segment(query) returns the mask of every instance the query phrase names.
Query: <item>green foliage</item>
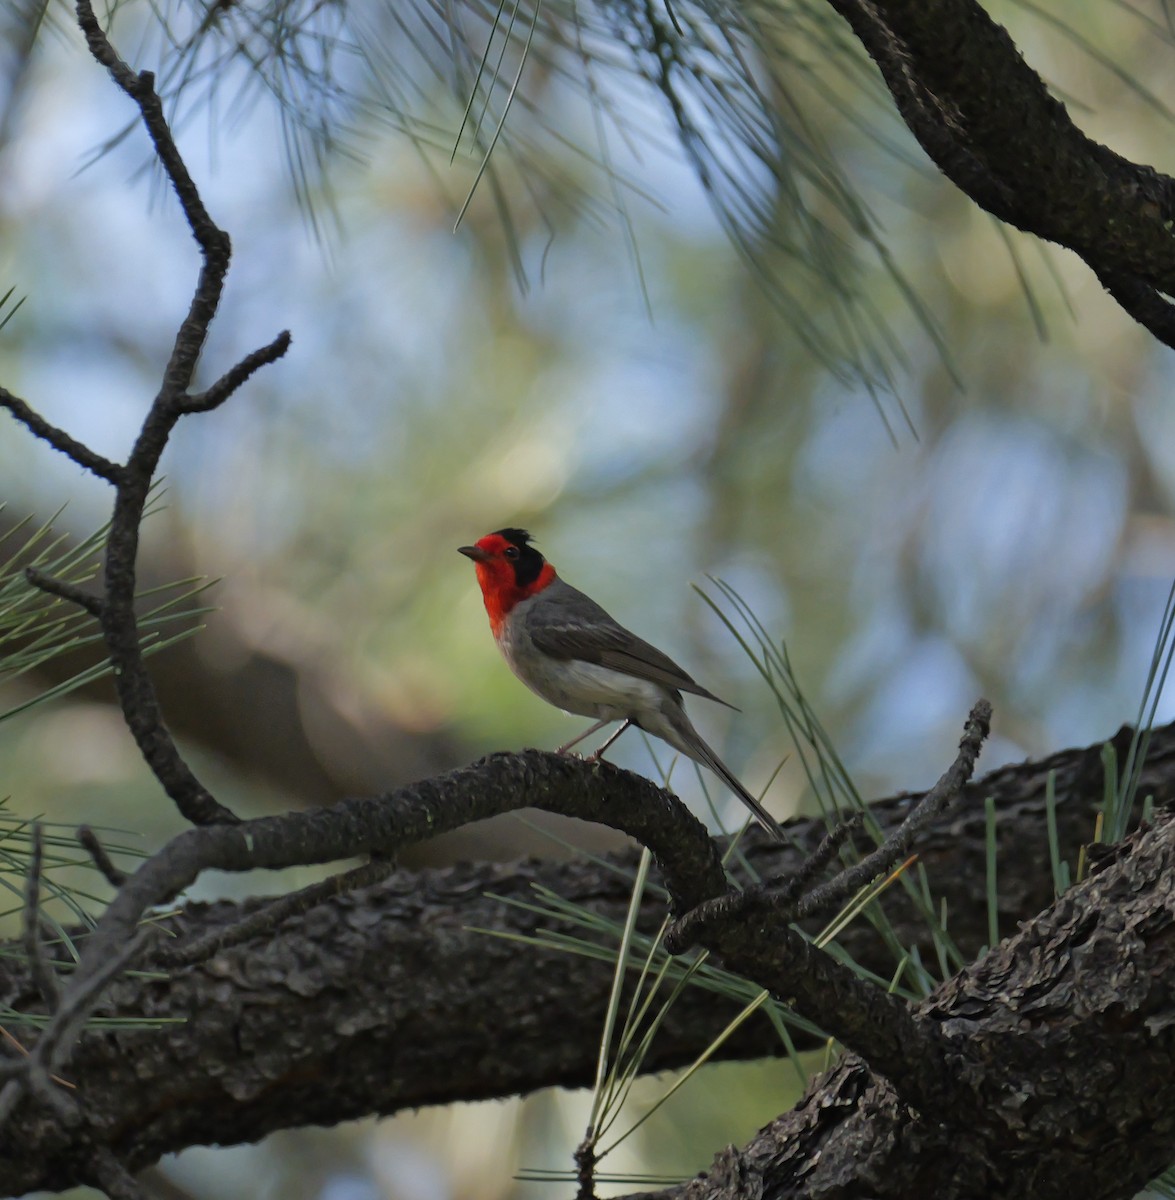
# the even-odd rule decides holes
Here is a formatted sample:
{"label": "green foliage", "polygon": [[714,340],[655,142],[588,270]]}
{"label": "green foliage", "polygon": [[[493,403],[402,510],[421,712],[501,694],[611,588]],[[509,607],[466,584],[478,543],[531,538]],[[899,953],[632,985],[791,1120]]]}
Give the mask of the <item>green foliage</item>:
{"label": "green foliage", "polygon": [[[67,654],[94,658],[94,662],[69,672],[62,681],[0,707],[0,723],[60,698],[110,671],[95,618],[75,605],[33,587],[24,573],[30,567],[72,586],[87,586],[97,577],[106,526],[77,541],[53,529],[60,512],[36,527],[29,518],[17,523],[0,541],[5,557],[0,564],[0,685],[21,681]],[[14,813],[7,799],[0,802],[0,896],[9,896],[9,905],[0,905],[0,919],[5,928],[18,929],[24,921],[26,882],[30,866],[34,824],[41,824],[43,832],[40,920],[49,935],[43,944],[57,971],[67,973],[79,957],[70,927],[87,927],[106,901],[91,889],[99,878],[97,869],[75,839],[76,822],[47,822]],[[141,593],[146,604],[139,620],[145,653],[155,653],[198,631],[192,619],[207,611],[190,604],[208,585],[202,579],[189,579]],[[0,1006],[0,1025],[9,1030],[41,1025],[48,1017]],[[114,830],[97,830],[115,835],[106,848],[113,853],[142,857],[144,852]],[[94,1024],[136,1028],[144,1023],[131,1018],[96,1018]],[[20,942],[10,942],[0,954],[23,961],[25,952]]]}
{"label": "green foliage", "polygon": [[[1139,800],[1138,793],[1152,730],[1175,652],[1175,586],[1173,582],[1162,614],[1125,762],[1120,767],[1114,745],[1108,741],[1102,746],[1103,796],[1097,810],[1090,838],[1091,843],[1113,843],[1121,840],[1130,832]],[[1079,882],[1085,874],[1084,846],[1074,869],[1060,857],[1056,813],[1056,775],[1051,770],[1046,779],[1045,802],[1050,859],[1055,896],[1062,894],[1075,878]],[[989,813],[989,889],[994,889],[994,845],[991,832],[993,817]],[[1142,797],[1140,818],[1147,822],[1153,809],[1153,796]]]}
{"label": "green foliage", "polygon": [[1173,582],[1163,612],[1126,761],[1120,777],[1113,771],[1114,786],[1109,787],[1105,813],[1105,840],[1112,842],[1120,840],[1125,836],[1131,824],[1142,771],[1159,702],[1162,696],[1175,652],[1175,582]]}
{"label": "green foliage", "polygon": [[13,304],[11,302],[15,292],[15,288],[9,288],[0,299],[0,331],[6,326],[23,304],[27,297],[22,297]]}
{"label": "green foliage", "polygon": [[1145,1195],[1149,1193],[1166,1200],[1175,1200],[1175,1166],[1173,1166],[1148,1184]]}
{"label": "green foliage", "polygon": [[[101,648],[103,637],[92,616],[74,605],[42,591],[30,584],[25,572],[30,567],[72,586],[83,586],[97,577],[107,526],[74,543],[67,534],[54,532],[54,522],[61,516],[61,510],[36,528],[27,517],[0,538],[0,550],[8,555],[0,564],[0,686],[26,676],[67,655]],[[154,653],[196,633],[199,627],[189,622],[209,609],[191,607],[190,602],[211,584],[196,576],[141,593],[139,599],[155,601],[139,617],[144,653]],[[80,668],[60,682],[0,708],[0,723],[46,701],[64,696],[109,672],[111,666],[101,652],[91,665]],[[177,623],[187,627],[175,631]]]}
{"label": "green foliage", "polygon": [[[76,943],[77,931],[89,929],[106,901],[89,889],[101,878],[86,852],[78,844],[73,823],[40,821],[18,816],[9,809],[7,801],[0,801],[0,896],[9,898],[6,906],[0,898],[0,921],[6,929],[24,922],[26,882],[32,851],[34,825],[41,825],[43,854],[40,890],[39,916],[43,931],[42,948],[57,973],[68,974],[81,957]],[[0,1004],[0,1027],[8,1031],[42,1027],[49,1019],[49,1013],[21,1011],[6,1004]],[[108,851],[133,858],[145,858],[145,852],[118,830],[98,828]],[[145,1022],[131,1017],[97,1017],[90,1020],[92,1027],[121,1028],[145,1028],[171,1020]],[[0,957],[24,963],[25,953],[21,941],[9,941],[0,946]]]}
{"label": "green foliage", "polygon": [[[493,212],[518,283],[529,286],[526,241],[583,222],[617,229],[644,290],[636,209],[662,206],[641,178],[643,160],[673,149],[689,166],[742,263],[815,361],[846,384],[871,395],[888,426],[882,395],[891,396],[901,422],[912,431],[896,382],[907,360],[896,324],[861,286],[867,276],[879,277],[948,364],[948,344],[936,317],[889,249],[882,222],[835,152],[827,125],[844,125],[841,136],[907,164],[918,161],[860,44],[822,0],[794,0],[733,6],[686,0],[663,6],[532,0],[487,5],[467,0],[439,13],[431,0],[392,5],[323,4],[318,0],[150,0],[107,0],[106,13],[115,37],[140,39],[139,64],[153,68],[173,126],[180,130],[201,112],[226,110],[230,120],[211,125],[214,136],[261,104],[273,105],[280,121],[290,179],[300,207],[318,235],[335,212],[331,175],[341,159],[359,159],[373,126],[390,126],[415,147],[442,192],[449,190],[440,172],[458,165],[455,223],[460,224],[477,199]],[[616,97],[636,95],[657,119],[635,119]],[[96,150],[100,155],[123,142],[135,127],[130,121]]]}
{"label": "green foliage", "polygon": [[[862,813],[866,830],[880,846],[885,835],[861,795],[834,744],[800,686],[785,642],[776,644],[750,606],[734,588],[720,580],[711,579],[726,606],[701,589],[695,589],[733,635],[770,690],[804,770],[810,791],[830,828],[853,813]],[[896,963],[907,963],[917,991],[923,995],[967,962],[947,931],[947,913],[930,895],[923,871],[902,872],[899,880],[926,923],[939,962],[939,978],[928,971],[913,948],[903,947],[879,907],[868,905],[863,912],[890,949]]]}

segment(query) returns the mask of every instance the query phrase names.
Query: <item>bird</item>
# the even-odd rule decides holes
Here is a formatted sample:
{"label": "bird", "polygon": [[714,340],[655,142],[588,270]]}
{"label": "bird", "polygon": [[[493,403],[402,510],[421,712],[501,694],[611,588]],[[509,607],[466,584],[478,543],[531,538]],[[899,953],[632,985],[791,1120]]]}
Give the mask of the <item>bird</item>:
{"label": "bird", "polygon": [[786,840],[781,827],[704,741],[685,712],[683,692],[734,708],[701,685],[667,655],[620,625],[603,607],[559,577],[555,569],[534,546],[532,536],[522,528],[503,528],[481,537],[475,544],[457,547],[459,552],[473,561],[495,642],[513,673],[540,698],[572,714],[595,718],[597,723],[558,749],[562,754],[612,721],[624,722],[590,758],[596,760],[631,724],[639,727],[710,770],[730,788],[775,839]]}

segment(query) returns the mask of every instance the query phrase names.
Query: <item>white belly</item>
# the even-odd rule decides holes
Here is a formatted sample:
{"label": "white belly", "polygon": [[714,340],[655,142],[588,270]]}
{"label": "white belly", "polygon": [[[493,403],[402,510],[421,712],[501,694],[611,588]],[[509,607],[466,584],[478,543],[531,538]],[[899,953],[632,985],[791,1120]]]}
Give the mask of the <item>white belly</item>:
{"label": "white belly", "polygon": [[623,719],[660,711],[668,696],[666,689],[662,686],[607,667],[579,660],[556,660],[537,652],[529,643],[520,644],[505,631],[498,644],[508,664],[521,681],[544,700],[568,712],[601,720]]}

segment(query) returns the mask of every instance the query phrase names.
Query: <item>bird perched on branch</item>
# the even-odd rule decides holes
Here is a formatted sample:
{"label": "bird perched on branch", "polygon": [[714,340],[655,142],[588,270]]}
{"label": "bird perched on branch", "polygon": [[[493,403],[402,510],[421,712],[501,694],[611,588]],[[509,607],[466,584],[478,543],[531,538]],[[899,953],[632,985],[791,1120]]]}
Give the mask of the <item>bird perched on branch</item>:
{"label": "bird perched on branch", "polygon": [[558,577],[553,566],[535,548],[527,531],[508,527],[486,535],[473,545],[459,547],[459,552],[473,560],[495,641],[515,675],[541,698],[570,713],[596,718],[596,724],[558,750],[563,753],[607,724],[618,719],[624,723],[591,757],[598,758],[631,723],[657,737],[719,776],[775,838],[785,840],[779,825],[701,738],[685,712],[682,691],[724,704],[666,655],[624,628],[593,600]]}

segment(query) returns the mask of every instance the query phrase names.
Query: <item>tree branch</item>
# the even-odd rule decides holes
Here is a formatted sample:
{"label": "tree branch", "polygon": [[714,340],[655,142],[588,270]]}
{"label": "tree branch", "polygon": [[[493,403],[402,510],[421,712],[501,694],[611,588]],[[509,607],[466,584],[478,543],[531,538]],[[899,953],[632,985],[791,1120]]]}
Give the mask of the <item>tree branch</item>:
{"label": "tree branch", "polygon": [[740,890],[734,889],[699,906],[678,920],[665,935],[668,949],[677,953],[698,941],[712,946],[722,940],[722,928],[754,920],[760,922],[771,913],[777,920],[789,921],[825,914],[906,858],[919,834],[942,816],[970,779],[982,745],[989,732],[992,713],[990,703],[981,699],[970,712],[955,761],[900,825],[877,848],[821,886],[807,888],[815,871],[822,869],[853,829],[847,822],[831,831],[806,864],[779,886],[776,880]]}
{"label": "tree branch", "polygon": [[[379,886],[329,899],[304,915],[167,978],[127,976],[105,994],[104,1015],[167,1021],[156,1029],[110,1029],[80,1038],[68,1068],[96,1121],[88,1136],[106,1141],[131,1171],[188,1145],[253,1141],[276,1129],[321,1124],[424,1105],[515,1094],[548,1086],[590,1086],[613,971],[609,962],[519,943],[553,930],[584,937],[584,930],[532,912],[537,889],[553,892],[619,927],[623,924],[636,853],[600,866],[588,862],[489,864],[393,875]],[[1104,787],[1100,743],[1035,762],[1006,766],[969,785],[951,815],[923,832],[917,846],[933,895],[950,909],[952,933],[964,955],[974,955],[987,939],[984,796],[996,798],[1000,921],[1010,930],[1053,902],[1044,800],[1047,779],[1054,776],[1059,852],[1071,864],[1091,832]],[[0,1157],[0,1194],[78,1182],[70,1154],[71,1136],[49,1112],[26,1103],[5,1132],[12,1152]],[[740,1005],[691,986],[673,1007],[644,1065],[650,1072],[686,1066],[720,1033]],[[233,928],[271,901],[189,905],[167,924],[175,951]],[[792,874],[826,836],[821,820],[789,822],[796,849],[777,846],[751,833],[741,844],[761,877]],[[1155,730],[1139,790],[1161,808],[1175,803],[1175,725]],[[881,900],[900,943],[934,959],[924,920],[899,888]],[[867,922],[857,922],[838,938],[845,951],[873,973],[888,977],[896,964]],[[721,1048],[721,1058],[757,1058],[784,1051],[767,1021],[746,1022]],[[0,957],[0,1002],[20,1012],[37,1008],[36,990],[12,958]],[[900,826],[921,797],[900,794],[870,807],[884,834]],[[648,784],[621,772],[600,782],[621,812]],[[654,886],[647,891],[639,928],[654,934],[664,917],[664,895]],[[591,777],[590,765],[567,763],[572,790]],[[1131,732],[1126,728],[1114,738],[1120,763]]]}
{"label": "tree branch", "polygon": [[167,969],[198,963],[226,949],[260,937],[274,930],[283,922],[318,907],[327,899],[376,884],[395,871],[395,863],[389,859],[376,858],[366,864],[265,904],[234,924],[217,929],[204,937],[186,941],[180,946],[163,945],[152,956],[152,961]]}
{"label": "tree branch", "polygon": [[259,369],[276,361],[286,353],[291,343],[289,331],[283,331],[270,343],[249,354],[232,368],[203,393],[188,396],[179,402],[180,411],[185,414],[205,413],[213,410],[221,405]]}
{"label": "tree branch", "polygon": [[1175,346],[1175,306],[1154,286],[1138,278],[1108,269],[1099,269],[1097,275],[1104,288],[1123,309],[1158,340],[1169,346]]}
{"label": "tree branch", "polygon": [[[106,984],[133,959],[147,932],[139,923],[148,908],[169,901],[206,869],[244,871],[328,862],[365,853],[391,856],[400,848],[479,819],[531,806],[595,821],[625,831],[652,850],[666,880],[673,910],[685,910],[726,889],[725,875],[716,847],[701,824],[669,793],[605,763],[588,764],[560,755],[530,750],[521,754],[494,755],[462,770],[405,788],[389,796],[346,800],[329,809],[264,818],[235,825],[210,825],[186,831],[145,862],[124,884],[95,927],[57,1007],[41,1035],[24,1074],[57,1070],[67,1059],[85,1022],[99,1002]],[[24,1081],[18,1076],[0,1094],[0,1126],[12,1113]],[[628,793],[624,803],[616,802],[617,789]]]}
{"label": "tree branch", "polygon": [[914,1012],[915,1020],[936,1025],[951,1045],[949,1068],[959,1089],[972,1093],[970,1103],[919,1115],[900,1103],[891,1086],[852,1054],[811,1084],[801,1104],[766,1127],[745,1148],[724,1150],[709,1171],[680,1186],[642,1195],[648,1200],[730,1200],[734,1197],[874,1197],[883,1200],[938,1196],[961,1200],[1032,1196],[1032,1200],[1116,1200],[1131,1196],[1169,1164],[1175,1133],[1175,915],[1171,907],[1170,880],[1175,877],[1175,817],[1164,812],[1154,827],[1133,836],[1104,867],[1009,939],[942,986]]}
{"label": "tree branch", "polygon": [[96,1152],[92,1161],[95,1182],[99,1185],[111,1200],[149,1200],[148,1194],[109,1150],[102,1149]]}
{"label": "tree branch", "polygon": [[117,889],[124,884],[128,876],[113,863],[95,831],[91,827],[83,825],[76,832],[78,842],[86,850],[97,869],[111,886]]}
{"label": "tree branch", "polygon": [[53,1011],[59,1001],[60,995],[57,978],[52,966],[46,958],[41,938],[40,887],[43,865],[43,828],[37,821],[33,826],[31,855],[26,878],[26,886],[24,920],[24,949],[33,981],[47,1011]]}
{"label": "tree branch", "polygon": [[1175,295],[1175,181],[1145,165],[1134,163],[1088,137],[1073,123],[1064,104],[1051,95],[1038,74],[1024,61],[1008,33],[975,0],[828,0],[847,21],[879,69],[903,120],[937,166],[968,196],[999,219],[1073,250],[1088,264],[1122,307],[1163,343],[1175,347],[1175,324],[1164,296]]}
{"label": "tree branch", "polygon": [[[918,833],[939,818],[969,780],[990,727],[991,705],[980,699],[970,713],[955,761],[897,829],[871,854],[797,900],[788,887],[779,898],[768,888],[734,889],[701,905],[672,926],[665,945],[674,953],[695,942],[711,950],[735,973],[763,986],[865,1059],[873,1070],[886,1078],[905,1102],[925,1113],[960,1103],[952,1074],[946,1069],[945,1048],[935,1026],[914,1020],[905,1001],[860,978],[847,966],[817,948],[790,925],[795,915],[821,915],[891,868],[908,854]],[[832,835],[813,856],[826,857]]]}
{"label": "tree branch", "polygon": [[77,605],[101,622],[104,613],[104,605],[100,598],[91,595],[75,585],[44,573],[34,567],[26,567],[25,576],[31,585],[48,594]]}
{"label": "tree branch", "polygon": [[[151,770],[185,817],[196,825],[236,822],[235,815],[211,796],[184,760],[163,720],[156,692],[144,664],[134,604],[140,527],[153,478],[174,426],[184,411],[201,411],[223,401],[259,367],[283,355],[289,344],[288,333],[243,360],[201,397],[190,398],[187,393],[221,297],[231,255],[230,237],[212,221],[174,141],[150,72],[135,73],[117,54],[100,26],[89,0],[76,0],[77,17],[92,56],[135,103],[202,255],[202,265],[189,308],[180,326],[156,396],[124,467],[116,467],[42,420],[8,392],[0,394],[4,404],[36,434],[116,486],[116,497],[106,547],[103,599],[84,598],[82,592],[67,595],[99,617],[112,666],[119,701],[128,726]],[[36,585],[64,596],[63,586],[41,578]]]}
{"label": "tree branch", "polygon": [[101,456],[45,420],[26,403],[4,388],[0,388],[0,407],[6,408],[36,437],[43,440],[87,471],[113,484],[117,484],[121,478],[122,468]]}

